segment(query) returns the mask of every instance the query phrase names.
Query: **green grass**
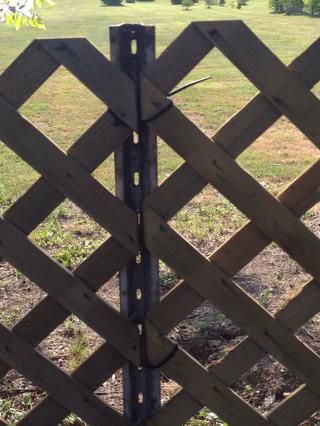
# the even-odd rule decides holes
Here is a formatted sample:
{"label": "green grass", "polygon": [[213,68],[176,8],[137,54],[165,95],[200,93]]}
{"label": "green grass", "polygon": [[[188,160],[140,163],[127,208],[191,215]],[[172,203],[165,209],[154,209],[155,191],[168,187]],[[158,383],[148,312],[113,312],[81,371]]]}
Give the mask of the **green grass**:
{"label": "green grass", "polygon": [[[47,32],[26,28],[19,32],[10,27],[0,27],[1,34],[0,43],[0,72],[6,68],[14,59],[34,38],[53,37],[86,37],[107,55],[109,54],[108,26],[123,22],[155,24],[157,35],[157,54],[161,53],[168,44],[193,20],[210,20],[241,19],[287,64],[300,53],[316,38],[320,31],[320,19],[313,19],[306,16],[291,16],[277,15],[269,13],[266,0],[250,0],[248,5],[239,10],[232,8],[229,3],[224,7],[215,6],[208,10],[200,0],[190,11],[185,11],[178,5],[173,7],[168,0],[157,0],[153,2],[139,2],[118,7],[109,7],[101,6],[100,0],[83,0],[75,5],[73,0],[58,0],[56,7],[44,10],[43,15],[47,25]],[[105,110],[105,106],[64,69],[60,69],[21,109],[22,113],[33,122],[64,150],[68,148],[97,117]],[[256,93],[254,86],[221,54],[215,48],[186,79],[186,81],[212,74],[212,79],[179,94],[174,99],[178,106],[210,136],[234,113]],[[254,145],[241,156],[240,162],[246,169],[260,180],[267,181],[276,192],[279,185],[287,183],[313,161],[317,154],[311,149],[303,150],[308,143],[302,140],[298,133],[288,128],[287,124],[282,124],[278,133],[273,132],[268,141],[268,149],[261,148],[257,151]],[[8,205],[27,189],[38,175],[21,161],[4,146],[0,144],[0,204]],[[161,181],[183,161],[164,144],[159,144],[159,176]],[[111,189],[115,189],[112,160],[108,160],[94,175]],[[279,160],[279,147],[287,143],[299,147],[289,164],[283,158]]]}
{"label": "green grass", "polygon": [[[172,6],[168,0],[127,4],[122,7],[102,7],[100,0],[57,0],[57,7],[42,11],[47,27],[47,32],[26,28],[17,33],[13,28],[0,26],[0,74],[34,38],[61,37],[86,37],[105,54],[109,55],[108,26],[123,23],[143,23],[156,25],[158,56],[191,21],[242,19],[284,63],[288,64],[315,40],[320,32],[320,19],[313,19],[306,16],[285,16],[268,13],[267,0],[250,0],[247,6],[239,10],[230,7],[230,2],[224,7],[215,6],[208,10],[202,0],[189,11],[185,11],[179,6]],[[22,113],[51,138],[61,149],[66,150],[107,108],[64,69],[60,69],[21,109]],[[254,86],[221,54],[215,49],[186,77],[185,82],[211,74],[211,79],[174,96],[175,103],[208,135],[212,136],[221,125],[256,93]],[[315,148],[291,125],[285,119],[280,121],[239,157],[238,162],[274,194],[275,194],[311,164],[319,156]],[[40,245],[66,267],[73,268],[103,241],[106,234],[68,202],[53,213],[31,236]],[[221,239],[244,224],[244,218],[229,202],[207,187],[199,196],[182,209],[172,221],[173,226],[180,232],[202,247],[206,240],[213,238]],[[38,178],[38,174],[0,143],[0,204],[3,211]],[[165,179],[183,160],[163,142],[159,142],[159,181]],[[82,331],[73,336],[70,346],[70,367],[77,367],[87,355],[88,342]],[[114,190],[113,158],[109,157],[93,175],[110,189]],[[21,415],[12,405],[10,399],[0,400],[0,414],[14,421]],[[164,287],[170,287],[177,279],[175,273],[164,268],[161,283]],[[207,412],[203,410],[190,426],[208,425],[206,418]],[[14,309],[7,317],[8,324],[12,325],[20,312]],[[64,424],[76,424],[76,418],[69,417]],[[262,302],[267,302],[269,294],[261,294]],[[320,87],[316,86],[315,93],[320,94]]]}

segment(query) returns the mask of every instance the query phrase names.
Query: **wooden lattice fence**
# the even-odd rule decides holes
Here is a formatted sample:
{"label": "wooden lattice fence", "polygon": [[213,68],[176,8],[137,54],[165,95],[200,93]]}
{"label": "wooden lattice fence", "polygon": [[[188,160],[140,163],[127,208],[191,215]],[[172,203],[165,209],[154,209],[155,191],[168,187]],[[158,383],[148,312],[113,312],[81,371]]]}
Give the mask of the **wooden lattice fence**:
{"label": "wooden lattice fence", "polygon": [[[320,80],[320,38],[286,68],[258,38],[240,21],[194,23],[188,26],[157,60],[151,60],[138,75],[136,67],[130,78],[85,39],[38,40],[33,42],[0,77],[0,139],[42,176],[0,219],[0,255],[44,290],[49,295],[10,330],[0,324],[0,377],[13,368],[46,391],[48,395],[20,421],[21,425],[56,425],[72,411],[91,425],[181,425],[205,405],[231,425],[296,425],[320,407],[320,358],[295,336],[295,331],[319,311],[320,285],[320,241],[298,218],[319,201],[320,161],[314,164],[275,198],[236,163],[235,158],[248,147],[283,114],[319,148],[320,144],[320,102],[309,89]],[[216,47],[261,91],[210,139],[180,112],[167,95],[210,50]],[[61,66],[65,67],[110,108],[93,125],[65,154],[16,110]],[[140,197],[141,205],[136,209],[114,196],[91,176],[91,172],[115,150],[132,138],[132,131],[154,143],[154,131],[186,161],[159,188],[152,184]],[[112,235],[72,273],[63,268],[41,250],[27,237],[67,196]],[[215,187],[248,217],[249,221],[207,259],[168,225],[168,221],[208,183]],[[273,316],[232,280],[233,276],[265,248],[272,240],[314,277]],[[94,293],[107,281],[132,261],[143,266],[148,252],[166,263],[184,279],[159,302],[153,300],[137,320],[115,310]],[[236,323],[249,335],[217,363],[205,368],[167,337],[170,330],[206,299]],[[116,371],[128,363],[147,380],[156,380],[160,369],[184,388],[161,408],[157,401],[139,417],[129,409],[123,417],[92,393]],[[305,383],[264,417],[231,389],[237,379],[267,354],[271,354]],[[34,348],[71,314],[72,312],[105,339],[105,343],[69,376]],[[145,404],[132,392],[133,405]],[[137,30],[135,26],[130,33],[133,40]],[[126,379],[133,380],[132,370]]]}

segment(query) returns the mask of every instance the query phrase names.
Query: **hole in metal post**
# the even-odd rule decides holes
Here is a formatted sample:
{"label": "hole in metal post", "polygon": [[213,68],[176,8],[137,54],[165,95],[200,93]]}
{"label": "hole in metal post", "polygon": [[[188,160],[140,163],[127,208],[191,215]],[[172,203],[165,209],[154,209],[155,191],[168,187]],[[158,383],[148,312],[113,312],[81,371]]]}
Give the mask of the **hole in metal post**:
{"label": "hole in metal post", "polygon": [[131,54],[134,55],[137,53],[137,41],[138,40],[134,39],[132,40],[131,41]]}
{"label": "hole in metal post", "polygon": [[133,132],[133,142],[134,144],[138,144],[139,142],[139,137],[137,133],[135,132]]}
{"label": "hole in metal post", "polygon": [[139,264],[141,263],[142,259],[141,253],[139,252],[136,257],[136,263]]}
{"label": "hole in metal post", "polygon": [[138,395],[138,402],[139,404],[143,404],[144,398],[143,392],[142,394],[141,391]]}
{"label": "hole in metal post", "polygon": [[139,331],[139,334],[141,337],[143,329],[142,328],[142,324],[137,324],[137,327]]}
{"label": "hole in metal post", "polygon": [[136,172],[133,173],[133,185],[135,186],[139,186],[140,182],[140,173],[136,171]]}
{"label": "hole in metal post", "polygon": [[141,300],[142,298],[142,290],[139,288],[137,288],[136,291],[136,298],[137,300]]}

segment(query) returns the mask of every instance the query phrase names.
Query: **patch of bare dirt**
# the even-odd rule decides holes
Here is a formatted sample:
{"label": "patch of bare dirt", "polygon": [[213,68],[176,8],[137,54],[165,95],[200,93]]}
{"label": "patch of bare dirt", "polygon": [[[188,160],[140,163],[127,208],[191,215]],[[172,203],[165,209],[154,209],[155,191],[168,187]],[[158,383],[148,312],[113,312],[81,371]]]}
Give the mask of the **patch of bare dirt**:
{"label": "patch of bare dirt", "polygon": [[[254,298],[272,313],[276,312],[287,299],[309,280],[309,276],[279,248],[272,244],[237,274],[233,279]],[[205,366],[216,362],[245,337],[242,331],[229,319],[206,301],[193,312],[171,332],[170,336]],[[270,356],[266,356],[234,384],[235,391],[264,414],[273,408],[299,386],[300,381],[281,364]],[[102,340],[94,331],[72,316],[42,342],[38,349],[65,371],[70,372],[79,365],[102,344]],[[0,266],[0,321],[9,327],[13,326],[45,296],[41,290],[4,261]],[[10,399],[16,412],[24,413],[37,404],[44,396],[43,392],[16,372],[11,370],[0,383],[0,400]],[[122,376],[120,370],[98,388],[97,394],[114,408],[122,412]],[[298,331],[298,337],[320,354],[320,316],[315,316]],[[98,294],[119,310],[119,298],[118,277],[116,276],[103,286]],[[162,395],[163,403],[180,388],[168,378],[163,377]],[[320,216],[318,209],[316,214],[306,221],[307,225],[316,235],[320,235]],[[316,413],[302,425],[320,425],[320,413]],[[209,243],[199,248],[203,253],[208,254],[215,248]],[[23,401],[24,394],[31,395],[30,403]],[[164,294],[168,289],[168,281],[164,280],[165,284],[162,289]],[[169,281],[169,288],[174,281]]]}

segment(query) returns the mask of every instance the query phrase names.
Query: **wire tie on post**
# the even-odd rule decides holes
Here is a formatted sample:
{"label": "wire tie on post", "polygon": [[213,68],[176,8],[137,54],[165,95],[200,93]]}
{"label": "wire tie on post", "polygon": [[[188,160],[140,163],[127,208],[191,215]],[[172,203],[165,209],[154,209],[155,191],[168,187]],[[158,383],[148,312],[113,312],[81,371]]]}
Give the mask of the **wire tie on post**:
{"label": "wire tie on post", "polygon": [[168,103],[163,109],[159,111],[155,114],[149,118],[145,119],[144,122],[146,124],[147,124],[157,119],[167,112],[170,108],[174,105],[172,100],[170,99],[167,100],[169,101]]}

